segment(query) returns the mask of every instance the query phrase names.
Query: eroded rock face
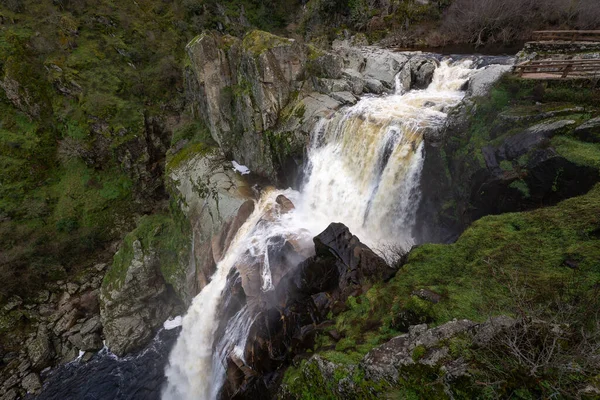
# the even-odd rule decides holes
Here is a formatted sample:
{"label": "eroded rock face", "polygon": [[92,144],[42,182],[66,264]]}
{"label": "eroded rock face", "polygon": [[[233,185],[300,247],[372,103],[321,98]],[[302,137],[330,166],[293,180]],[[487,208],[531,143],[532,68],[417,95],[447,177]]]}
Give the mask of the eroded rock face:
{"label": "eroded rock face", "polygon": [[[337,306],[339,311],[350,294],[356,295],[369,288],[371,283],[391,277],[396,272],[367,247],[342,224],[337,223],[331,225],[314,239],[316,254],[299,263],[304,258],[294,248],[294,244],[283,238],[274,241],[268,254],[273,276],[274,291],[263,291],[260,287],[260,276],[252,276],[252,271],[260,270],[255,266],[238,266],[238,271],[231,274],[228,285],[236,300],[227,300],[226,315],[232,315],[246,303],[257,316],[247,342],[244,359],[232,359],[228,364],[227,380],[221,394],[221,398],[230,398],[234,393],[245,398],[256,398],[274,390],[272,378],[295,354],[312,345],[316,332],[329,326],[326,320],[327,314]],[[281,203],[285,203],[285,199],[280,199]]]}
{"label": "eroded rock face", "polygon": [[159,259],[152,248],[143,248],[140,240],[135,240],[132,244],[133,257],[122,279],[117,279],[111,282],[104,282],[101,293],[101,317],[107,344],[113,353],[121,356],[139,349],[150,341],[157,330],[169,316],[177,315],[180,310],[175,296],[171,294],[160,271]]}
{"label": "eroded rock face", "polygon": [[[191,67],[186,70],[187,99],[198,116],[204,121],[224,154],[248,166],[252,172],[273,181],[287,184],[286,171],[297,169],[301,162],[304,148],[319,117],[328,116],[343,105],[356,103],[356,97],[364,92],[379,94],[393,91],[397,74],[407,62],[410,56],[346,41],[337,42],[331,51],[323,51],[294,40],[278,37],[266,32],[252,31],[241,40],[211,32],[203,33],[188,44],[187,51]],[[435,64],[415,66],[414,85],[428,86]]]}
{"label": "eroded rock face", "polygon": [[432,81],[434,72],[438,65],[437,59],[428,57],[418,56],[410,59],[404,66],[400,74],[400,81],[403,91],[408,91],[412,89],[426,89]]}
{"label": "eroded rock face", "polygon": [[260,175],[276,178],[276,170],[270,151],[269,142],[261,133],[274,128],[280,113],[288,102],[306,62],[307,52],[305,48],[293,40],[278,37],[265,32],[253,31],[242,40],[231,37],[225,37],[212,33],[205,33],[196,38],[186,47],[191,63],[196,85],[192,90],[196,94],[197,110],[207,123],[213,137],[222,149]]}

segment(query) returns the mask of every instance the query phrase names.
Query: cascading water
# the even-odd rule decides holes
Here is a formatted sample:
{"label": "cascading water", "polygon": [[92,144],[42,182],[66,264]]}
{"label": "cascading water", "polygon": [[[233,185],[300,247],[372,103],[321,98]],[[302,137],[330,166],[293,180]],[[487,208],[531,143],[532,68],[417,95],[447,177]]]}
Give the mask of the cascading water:
{"label": "cascading water", "polygon": [[[237,266],[254,265],[260,269],[261,291],[273,290],[274,281],[269,264],[269,245],[282,236],[293,243],[297,251],[307,256],[313,251],[312,238],[321,232],[332,222],[342,222],[366,244],[378,250],[396,246],[408,248],[413,244],[411,233],[420,196],[418,188],[423,161],[423,132],[441,127],[447,116],[448,109],[458,104],[464,95],[460,89],[472,73],[470,61],[455,62],[445,61],[437,68],[432,82],[427,89],[381,97],[365,97],[353,106],[342,110],[329,119],[319,120],[312,135],[305,180],[301,192],[290,190],[265,190],[252,214],[238,232],[208,285],[197,295],[183,320],[181,334],[170,356],[170,363],[166,371],[168,384],[163,394],[163,400],[215,399],[226,377],[224,362],[230,353],[243,360],[245,341],[254,317],[245,306],[230,319],[222,336],[217,341],[215,335],[219,324],[218,317],[229,272]],[[283,194],[294,203],[295,209],[284,212],[275,199]]]}

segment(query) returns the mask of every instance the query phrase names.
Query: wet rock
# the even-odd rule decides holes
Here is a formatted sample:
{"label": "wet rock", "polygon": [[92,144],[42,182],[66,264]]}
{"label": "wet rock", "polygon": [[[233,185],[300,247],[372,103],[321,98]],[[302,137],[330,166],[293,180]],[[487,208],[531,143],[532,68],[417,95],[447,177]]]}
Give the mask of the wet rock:
{"label": "wet rock", "polygon": [[280,212],[283,214],[287,213],[295,208],[294,204],[285,196],[283,195],[279,195],[276,199],[276,203],[280,205]]}
{"label": "wet rock", "polygon": [[432,81],[434,72],[438,65],[438,63],[436,59],[421,56],[417,56],[410,59],[403,67],[399,77],[400,84],[403,91],[408,91],[412,89],[426,89]]}
{"label": "wet rock", "polygon": [[42,385],[39,376],[35,373],[31,372],[33,373],[28,374],[22,381],[22,386],[27,392],[28,393],[35,393],[39,391],[42,387]]}
{"label": "wet rock", "polygon": [[576,137],[583,141],[593,143],[600,143],[600,117],[598,117],[587,121],[575,129],[574,134]]}
{"label": "wet rock", "polygon": [[164,279],[160,271],[159,258],[153,248],[144,248],[139,240],[135,240],[132,244],[133,258],[128,266],[124,277],[103,282],[101,294],[101,318],[107,343],[110,349],[117,355],[122,355],[136,350],[147,344],[154,335],[156,331],[173,312],[178,304],[175,296],[169,293]]}
{"label": "wet rock", "polygon": [[215,263],[218,263],[226,252],[237,232],[254,210],[254,201],[248,200],[241,205],[234,218],[224,224],[219,232],[212,237],[211,242],[212,252]]}
{"label": "wet rock", "polygon": [[339,290],[343,293],[348,294],[358,286],[363,288],[369,280],[386,280],[392,277],[396,271],[387,265],[384,260],[377,255],[368,247],[361,242],[356,236],[352,235],[346,226],[340,223],[331,223],[327,229],[314,238],[316,255],[325,259],[334,259],[336,263],[339,276]]}

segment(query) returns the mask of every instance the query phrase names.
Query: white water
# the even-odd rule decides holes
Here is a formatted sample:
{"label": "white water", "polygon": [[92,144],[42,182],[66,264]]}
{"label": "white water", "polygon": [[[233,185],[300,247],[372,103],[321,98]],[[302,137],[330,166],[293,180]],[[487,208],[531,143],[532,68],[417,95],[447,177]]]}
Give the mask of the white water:
{"label": "white water", "polygon": [[[436,71],[429,89],[381,97],[365,97],[355,105],[339,112],[330,120],[322,120],[316,125],[310,145],[306,178],[301,192],[290,190],[266,190],[245,224],[241,227],[208,285],[196,296],[182,322],[182,332],[171,354],[166,373],[168,384],[163,395],[163,400],[207,400],[216,398],[226,375],[224,363],[228,354],[234,354],[238,360],[244,361],[243,349],[253,318],[245,306],[230,320],[222,337],[214,338],[218,325],[218,313],[229,272],[237,265],[254,266],[261,280],[260,288],[264,291],[272,290],[277,283],[271,273],[267,250],[270,243],[278,237],[285,237],[299,253],[309,256],[313,250],[312,238],[321,232],[332,222],[342,222],[368,246],[381,249],[392,246],[407,248],[414,243],[411,233],[420,196],[418,188],[423,161],[423,131],[443,126],[448,109],[458,104],[464,95],[459,90],[472,72],[469,61],[452,65],[445,61]],[[294,203],[297,208],[283,214],[275,199],[282,193]]]}

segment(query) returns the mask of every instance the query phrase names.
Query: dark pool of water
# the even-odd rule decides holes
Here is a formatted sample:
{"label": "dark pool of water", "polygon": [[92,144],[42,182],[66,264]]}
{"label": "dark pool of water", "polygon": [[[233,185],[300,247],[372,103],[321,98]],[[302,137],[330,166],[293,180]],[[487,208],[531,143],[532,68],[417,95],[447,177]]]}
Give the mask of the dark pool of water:
{"label": "dark pool of water", "polygon": [[42,393],[35,398],[39,400],[143,400],[160,400],[162,386],[165,382],[164,370],[167,363],[169,353],[177,338],[180,328],[170,330],[161,330],[145,350],[133,356],[118,358],[106,350],[102,350],[86,363],[76,361],[52,370],[45,379]]}

